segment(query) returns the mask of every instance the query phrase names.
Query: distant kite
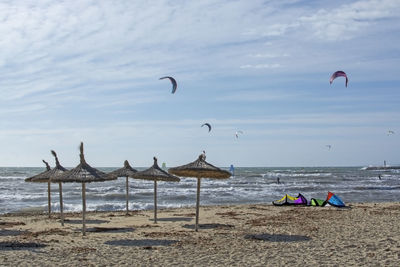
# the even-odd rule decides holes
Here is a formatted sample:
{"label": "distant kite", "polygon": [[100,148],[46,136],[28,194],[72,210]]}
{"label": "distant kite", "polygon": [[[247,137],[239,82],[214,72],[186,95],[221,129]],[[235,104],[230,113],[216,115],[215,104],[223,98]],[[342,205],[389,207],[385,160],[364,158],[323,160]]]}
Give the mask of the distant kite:
{"label": "distant kite", "polygon": [[177,84],[176,80],[172,77],[168,76],[163,77],[159,78],[159,80],[165,79],[169,79],[171,81],[172,85],[172,94],[174,94],[177,88]]}
{"label": "distant kite", "polygon": [[387,135],[391,135],[396,133],[395,132],[391,130],[388,130],[388,131]]}
{"label": "distant kite", "polygon": [[337,71],[333,73],[330,79],[330,84],[332,84],[333,80],[337,78],[338,77],[345,77],[346,79],[345,84],[346,88],[348,84],[348,78],[345,72],[341,71]]}
{"label": "distant kite", "polygon": [[203,123],[205,124],[201,125],[201,127],[206,126],[208,127],[210,133],[212,127],[211,126],[209,123]]}
{"label": "distant kite", "polygon": [[330,145],[326,145],[327,148],[328,146],[328,150],[330,150],[332,146]]}
{"label": "distant kite", "polygon": [[239,133],[242,134],[243,134],[243,131],[239,131],[241,130],[237,131],[236,131],[235,135],[237,139],[239,137]]}

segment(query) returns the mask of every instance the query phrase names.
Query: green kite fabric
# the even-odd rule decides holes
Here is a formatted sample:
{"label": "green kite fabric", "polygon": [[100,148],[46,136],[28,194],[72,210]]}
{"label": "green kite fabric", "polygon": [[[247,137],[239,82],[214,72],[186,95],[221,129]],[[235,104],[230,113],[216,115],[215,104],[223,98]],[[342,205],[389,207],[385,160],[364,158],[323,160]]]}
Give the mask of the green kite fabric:
{"label": "green kite fabric", "polygon": [[318,206],[322,207],[326,205],[326,201],[324,200],[312,198],[310,202],[310,205],[313,206]]}

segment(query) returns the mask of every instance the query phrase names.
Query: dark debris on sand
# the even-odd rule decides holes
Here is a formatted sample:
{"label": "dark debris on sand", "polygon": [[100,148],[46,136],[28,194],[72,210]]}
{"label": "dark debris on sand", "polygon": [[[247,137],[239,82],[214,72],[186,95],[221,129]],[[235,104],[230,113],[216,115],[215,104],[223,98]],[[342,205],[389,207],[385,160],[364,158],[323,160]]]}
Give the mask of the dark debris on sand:
{"label": "dark debris on sand", "polygon": [[14,250],[33,249],[46,247],[46,245],[38,243],[31,242],[27,243],[20,242],[14,241],[10,241],[12,242],[0,242],[0,250]]}

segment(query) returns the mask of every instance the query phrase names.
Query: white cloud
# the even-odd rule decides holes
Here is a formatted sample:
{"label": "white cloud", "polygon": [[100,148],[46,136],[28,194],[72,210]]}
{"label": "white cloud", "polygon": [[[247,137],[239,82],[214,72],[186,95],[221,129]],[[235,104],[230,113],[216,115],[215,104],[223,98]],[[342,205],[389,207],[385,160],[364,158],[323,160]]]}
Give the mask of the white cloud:
{"label": "white cloud", "polygon": [[315,14],[302,16],[299,20],[302,26],[311,28],[313,34],[320,39],[329,40],[353,39],[357,36],[365,34],[370,31],[377,24],[386,19],[394,19],[398,21],[400,12],[400,2],[395,0],[371,0],[369,1],[358,1],[353,3],[341,5],[334,8],[318,10]]}

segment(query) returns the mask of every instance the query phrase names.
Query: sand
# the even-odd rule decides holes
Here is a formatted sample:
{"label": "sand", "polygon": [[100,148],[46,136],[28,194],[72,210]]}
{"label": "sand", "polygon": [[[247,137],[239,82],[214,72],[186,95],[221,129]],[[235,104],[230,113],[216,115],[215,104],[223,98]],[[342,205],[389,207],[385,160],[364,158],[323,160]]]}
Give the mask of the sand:
{"label": "sand", "polygon": [[198,232],[194,232],[195,208],[164,209],[159,211],[157,225],[153,221],[153,211],[131,211],[128,217],[124,211],[112,212],[87,212],[87,235],[83,237],[81,231],[81,215],[77,213],[66,213],[66,222],[63,228],[60,223],[59,214],[55,214],[49,219],[46,214],[8,214],[0,216],[0,266],[167,266],[171,265],[188,266],[276,266],[299,264],[309,266],[351,266],[399,266],[400,258],[400,203],[364,203],[350,204],[349,208],[341,209],[330,207],[277,207],[269,204],[220,206],[200,206],[200,228]]}

